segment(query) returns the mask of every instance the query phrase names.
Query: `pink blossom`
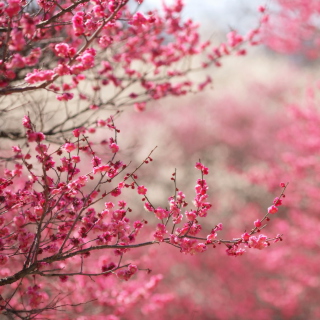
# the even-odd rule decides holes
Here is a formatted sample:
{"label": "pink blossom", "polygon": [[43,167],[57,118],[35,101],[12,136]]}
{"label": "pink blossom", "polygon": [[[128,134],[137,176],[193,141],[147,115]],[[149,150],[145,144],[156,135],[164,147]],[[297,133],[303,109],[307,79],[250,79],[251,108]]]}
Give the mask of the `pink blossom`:
{"label": "pink blossom", "polygon": [[34,211],[37,216],[40,217],[43,213],[44,212],[42,207],[38,206],[36,206],[35,208],[34,206]]}
{"label": "pink blossom", "polygon": [[115,197],[119,196],[121,193],[121,189],[117,187],[118,188],[116,188],[111,191],[111,195]]}
{"label": "pink blossom", "polygon": [[182,222],[183,216],[182,214],[178,214],[180,215],[176,215],[173,219],[174,220],[172,220],[174,224],[178,224]]}
{"label": "pink blossom", "polygon": [[69,45],[66,43],[58,43],[60,44],[56,44],[54,48],[55,50],[56,55],[60,57],[68,57],[69,51]]}
{"label": "pink blossom", "polygon": [[13,30],[11,33],[11,42],[10,40],[9,48],[10,50],[19,51],[23,50],[26,44],[26,41],[23,34],[22,30],[14,29]]}
{"label": "pink blossom", "polygon": [[249,241],[250,237],[250,235],[246,232],[242,234],[241,237],[244,242],[245,242]]}
{"label": "pink blossom", "polygon": [[93,167],[96,167],[100,165],[102,161],[101,158],[100,158],[96,156],[94,156],[91,161]]}
{"label": "pink blossom", "polygon": [[86,131],[86,129],[82,127],[80,128],[74,129],[73,132],[74,137],[78,138],[80,135],[85,133]]}
{"label": "pink blossom", "polygon": [[229,44],[232,47],[234,47],[241,43],[243,40],[242,36],[239,35],[235,32],[237,31],[233,31],[229,32],[227,36]]}
{"label": "pink blossom", "polygon": [[103,120],[101,120],[101,119],[97,121],[97,125],[101,127],[103,127],[107,125],[107,121]]}
{"label": "pink blossom", "polygon": [[226,251],[227,255],[232,256],[240,256],[244,254],[245,253],[245,249],[237,247],[239,246],[237,245],[232,245],[234,246],[230,246]]}
{"label": "pink blossom", "polygon": [[255,227],[259,228],[259,226],[260,228],[262,224],[260,220],[258,219],[255,221],[254,222]]}
{"label": "pink blossom", "polygon": [[136,273],[137,269],[137,266],[135,265],[130,265],[126,268],[128,269],[121,269],[116,272],[117,277],[126,281],[128,281],[131,277],[132,275]]}
{"label": "pink blossom", "polygon": [[21,151],[20,147],[16,146],[12,146],[12,151],[16,153],[20,153]]}
{"label": "pink blossom", "polygon": [[197,217],[197,215],[195,211],[189,211],[191,212],[186,211],[185,214],[188,220],[190,221],[194,221]]}
{"label": "pink blossom", "polygon": [[278,210],[278,208],[274,205],[270,206],[268,209],[268,213],[271,214],[275,214]]}
{"label": "pink blossom", "polygon": [[99,172],[106,172],[110,171],[111,167],[108,165],[100,165],[98,166],[93,168],[93,173],[95,174]]}
{"label": "pink blossom", "polygon": [[268,244],[267,241],[266,243],[267,237],[264,235],[260,234],[258,237],[254,236],[250,236],[249,240],[248,241],[248,246],[251,248],[253,248],[261,250],[269,245]]}
{"label": "pink blossom", "polygon": [[195,166],[196,168],[202,171],[204,175],[205,175],[209,174],[209,169],[202,164],[203,163],[197,162]]}
{"label": "pink blossom", "polygon": [[45,250],[50,253],[53,254],[57,253],[59,250],[59,249],[58,245],[54,243],[54,244],[49,245]]}
{"label": "pink blossom", "polygon": [[78,36],[84,33],[84,13],[82,12],[78,12],[73,16],[72,20],[73,26],[74,32],[75,30],[75,35]]}
{"label": "pink blossom", "polygon": [[[150,208],[146,210],[153,212],[151,211],[155,211],[154,212],[158,219],[164,219],[168,217],[169,215],[169,211],[164,209],[160,207],[156,208],[158,209],[153,210],[152,206],[149,204],[148,208]],[[146,209],[146,204],[145,207]]]}
{"label": "pink blossom", "polygon": [[211,242],[216,238],[217,234],[215,233],[211,233],[211,234],[207,236],[207,241],[210,242]]}
{"label": "pink blossom", "polygon": [[44,140],[45,140],[45,135],[41,132],[35,132],[29,131],[31,132],[27,132],[27,135],[26,133],[29,142],[40,142]]}
{"label": "pink blossom", "polygon": [[76,149],[76,146],[72,143],[67,143],[63,145],[62,148],[64,150],[69,153]]}
{"label": "pink blossom", "polygon": [[111,143],[109,146],[112,152],[113,153],[117,153],[119,150],[119,146],[115,143]]}
{"label": "pink blossom", "polygon": [[196,252],[201,253],[207,250],[207,246],[203,243],[200,243],[196,245],[195,250]]}
{"label": "pink blossom", "polygon": [[112,202],[106,202],[105,205],[106,208],[111,209],[115,206],[114,205]]}
{"label": "pink blossom", "polygon": [[135,111],[140,112],[144,111],[146,107],[146,102],[142,102],[138,103],[135,103],[134,106]]}
{"label": "pink blossom", "polygon": [[95,199],[99,194],[99,192],[95,190],[92,192],[91,191],[90,197],[91,199]]}
{"label": "pink blossom", "polygon": [[8,0],[8,5],[5,9],[5,11],[8,15],[8,16],[12,18],[13,17],[21,10],[22,10],[19,0]]}
{"label": "pink blossom", "polygon": [[217,226],[215,228],[216,231],[220,231],[223,230],[223,225],[224,224],[221,223],[217,224]]}
{"label": "pink blossom", "polygon": [[25,217],[22,215],[21,215],[14,217],[13,222],[14,220],[14,222],[17,227],[21,227],[25,222]]}
{"label": "pink blossom", "polygon": [[116,269],[116,264],[112,262],[111,262],[107,264],[105,264],[101,267],[101,271],[103,272],[107,272],[103,275],[106,277],[110,276],[111,275],[113,274],[110,271],[114,269],[115,267]]}
{"label": "pink blossom", "polygon": [[31,122],[29,116],[25,115],[22,120],[22,123],[24,127],[28,129],[32,129],[31,124]]}
{"label": "pink blossom", "polygon": [[79,163],[81,160],[80,156],[74,155],[75,156],[71,156],[73,157],[71,158],[74,163]]}
{"label": "pink blossom", "polygon": [[273,202],[275,206],[281,206],[282,204],[282,199],[281,199],[277,197],[276,197]]}
{"label": "pink blossom", "polygon": [[34,69],[32,73],[28,73],[25,78],[25,81],[30,84],[35,84],[33,83],[44,81],[51,81],[54,75],[54,71],[50,70],[40,70]]}
{"label": "pink blossom", "polygon": [[139,12],[138,12],[131,18],[130,23],[131,25],[136,26],[140,26],[148,22],[147,18],[142,14]]}
{"label": "pink blossom", "polygon": [[147,192],[147,188],[146,188],[142,185],[137,187],[138,194],[145,195]]}
{"label": "pink blossom", "polygon": [[36,146],[35,150],[40,154],[43,154],[47,152],[48,150],[48,146],[44,144],[40,144],[40,143]]}
{"label": "pink blossom", "polygon": [[21,68],[25,67],[25,62],[22,56],[18,53],[17,53],[15,54],[14,54],[9,64],[8,63],[8,67],[12,69]]}
{"label": "pink blossom", "polygon": [[163,224],[157,224],[157,228],[156,231],[153,236],[154,236],[154,238],[158,241],[162,242],[164,239],[164,235],[165,235],[169,232],[166,230],[166,226]]}
{"label": "pink blossom", "polygon": [[64,93],[60,95],[58,95],[56,96],[57,100],[62,101],[67,101],[73,99],[74,95],[73,93]]}
{"label": "pink blossom", "polygon": [[61,63],[54,69],[54,72],[60,76],[72,74],[71,73],[70,67],[65,64]]}
{"label": "pink blossom", "polygon": [[100,37],[99,41],[99,45],[103,48],[107,48],[109,45],[113,43],[113,38],[105,35],[101,36],[103,37]]}

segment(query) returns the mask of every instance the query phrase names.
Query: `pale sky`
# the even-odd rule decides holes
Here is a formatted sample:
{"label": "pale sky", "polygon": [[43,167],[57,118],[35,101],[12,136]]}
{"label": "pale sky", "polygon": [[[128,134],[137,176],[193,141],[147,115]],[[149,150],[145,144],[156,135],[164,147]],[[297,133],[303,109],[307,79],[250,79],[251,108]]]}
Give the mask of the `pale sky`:
{"label": "pale sky", "polygon": [[[254,16],[258,16],[257,9],[259,6],[265,4],[266,0],[193,0],[184,0],[185,5],[184,14],[185,17],[190,17],[199,22],[203,25],[203,29],[209,29],[211,24],[213,26],[218,26],[223,29],[227,30],[231,27],[242,31],[255,26],[257,20]],[[142,7],[147,10],[155,7],[156,6],[161,7],[162,0],[145,0]],[[175,0],[164,0],[168,3],[173,3]]]}

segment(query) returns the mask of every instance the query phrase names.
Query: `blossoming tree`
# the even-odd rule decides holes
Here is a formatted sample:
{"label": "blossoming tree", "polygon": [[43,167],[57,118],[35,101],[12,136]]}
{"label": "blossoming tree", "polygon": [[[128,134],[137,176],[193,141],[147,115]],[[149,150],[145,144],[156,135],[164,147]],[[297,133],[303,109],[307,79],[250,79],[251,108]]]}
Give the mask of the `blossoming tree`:
{"label": "blossoming tree", "polygon": [[[178,186],[175,171],[172,175],[172,192],[162,206],[156,206],[149,200],[149,189],[138,179],[139,169],[152,163],[153,149],[136,167],[124,160],[118,141],[120,131],[115,122],[124,108],[132,106],[139,112],[144,110],[147,103],[168,96],[181,96],[191,92],[203,90],[212,80],[208,76],[200,82],[190,81],[189,73],[221,65],[221,59],[230,54],[242,55],[246,53],[245,46],[258,44],[259,28],[252,30],[245,37],[230,31],[227,42],[214,47],[209,42],[201,43],[196,26],[191,19],[183,20],[181,16],[183,5],[181,0],[170,6],[164,5],[162,13],[155,10],[144,14],[139,11],[140,1],[116,0],[94,1],[64,1],[46,0],[32,1],[8,0],[0,4],[0,93],[2,100],[0,113],[3,123],[0,133],[4,147],[11,146],[12,153],[3,149],[2,161],[3,173],[0,179],[0,274],[0,306],[2,314],[10,319],[56,318],[59,311],[65,310],[67,319],[84,316],[115,319],[141,302],[141,296],[150,297],[144,308],[152,310],[152,291],[161,279],[161,275],[145,276],[150,270],[137,252],[147,246],[160,245],[172,246],[182,253],[194,255],[217,245],[226,246],[226,253],[231,256],[243,255],[245,248],[265,249],[272,242],[282,240],[281,235],[268,237],[261,232],[281,204],[286,184],[281,182],[282,191],[263,216],[255,220],[251,230],[241,231],[229,240],[220,238],[221,223],[212,224],[210,233],[202,233],[202,225],[212,206],[208,199],[208,187],[205,177],[210,170],[200,161],[195,164],[200,176],[195,183],[195,197],[189,202]],[[89,295],[82,296],[72,290],[80,284],[87,286],[99,308],[94,311],[87,304]],[[134,197],[139,197],[146,213],[135,212],[130,203]],[[153,235],[143,234],[142,229],[149,222]],[[16,123],[22,109],[24,113],[21,129]],[[261,23],[268,21],[262,7]],[[163,303],[170,300],[170,296],[162,296]],[[201,62],[193,61],[195,56],[200,56]],[[129,284],[118,283],[122,280],[130,280]],[[98,138],[102,131],[104,138]]]}
{"label": "blossoming tree", "polygon": [[[318,261],[319,243],[317,239],[320,223],[318,207],[319,203],[319,183],[318,179],[319,165],[319,99],[318,74],[314,75],[310,69],[295,66],[290,72],[283,61],[278,73],[268,79],[264,73],[260,83],[252,83],[245,97],[233,96],[233,88],[225,88],[226,92],[221,99],[214,96],[202,96],[201,107],[195,111],[194,104],[200,100],[192,100],[174,109],[170,115],[165,114],[162,119],[167,125],[168,134],[165,139],[176,136],[171,149],[179,145],[181,149],[175,155],[175,162],[183,163],[185,168],[191,163],[186,161],[194,154],[204,154],[203,159],[214,169],[207,182],[216,189],[210,189],[215,207],[215,217],[219,215],[219,221],[231,223],[226,233],[230,236],[240,227],[249,225],[243,221],[254,221],[265,205],[261,199],[266,199],[277,190],[279,178],[290,181],[290,196],[285,199],[285,208],[268,227],[268,231],[273,230],[285,235],[285,245],[275,245],[266,253],[256,250],[237,259],[219,259],[208,252],[191,259],[187,256],[179,256],[176,260],[176,267],[172,270],[167,262],[159,258],[160,269],[167,275],[163,282],[173,283],[180,295],[175,297],[176,308],[169,304],[161,317],[165,318],[174,313],[173,319],[179,319],[180,311],[188,311],[190,318],[209,319],[288,319],[293,320],[306,318],[317,320],[320,313],[318,284],[320,271]],[[306,94],[301,103],[296,102],[301,99],[301,78],[317,78],[316,84],[307,87]],[[162,166],[168,165],[167,156],[162,154]],[[208,115],[205,123],[200,123],[201,113]],[[179,178],[180,183],[186,185],[189,177]],[[167,251],[174,260],[175,252]],[[157,110],[150,110],[152,118]],[[184,113],[184,118],[177,118],[180,113]],[[284,73],[289,80],[283,81]],[[185,121],[186,117],[193,122]],[[261,64],[260,58],[256,64]]]}

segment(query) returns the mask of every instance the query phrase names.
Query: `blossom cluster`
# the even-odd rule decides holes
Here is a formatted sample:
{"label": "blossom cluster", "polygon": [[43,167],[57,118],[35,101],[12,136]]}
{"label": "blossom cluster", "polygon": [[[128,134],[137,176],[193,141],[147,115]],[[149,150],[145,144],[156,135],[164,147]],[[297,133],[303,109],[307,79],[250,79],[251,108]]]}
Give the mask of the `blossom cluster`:
{"label": "blossom cluster", "polygon": [[[102,88],[111,85],[119,90],[128,89],[127,97],[133,99],[138,111],[144,110],[144,103],[150,99],[158,99],[170,95],[178,96],[184,95],[195,88],[201,91],[212,82],[208,75],[201,83],[194,83],[185,77],[193,68],[180,69],[181,62],[195,55],[202,55],[201,69],[211,65],[220,66],[222,58],[233,53],[240,55],[245,54],[244,44],[255,45],[259,43],[259,28],[254,29],[243,36],[234,31],[228,34],[226,42],[217,46],[208,42],[201,43],[197,25],[190,19],[184,21],[182,17],[183,2],[178,0],[171,5],[163,4],[163,14],[156,10],[147,13],[137,12],[131,13],[128,0],[88,1],[77,3],[68,0],[61,6],[52,1],[41,1],[30,3],[9,0],[0,11],[0,38],[4,46],[4,54],[0,66],[0,94],[6,94],[28,90],[47,89],[54,92],[59,101],[67,101],[76,97],[75,92],[81,82],[87,78],[86,71],[91,70],[99,75],[91,88],[102,95]],[[26,84],[20,86],[18,91],[12,84],[18,80],[24,80]],[[63,40],[56,43],[50,43],[50,39],[61,36],[63,29]],[[46,10],[45,15],[40,9],[36,14],[32,14],[33,6]],[[89,99],[88,94],[77,93],[81,99]],[[137,68],[140,62],[147,68]],[[180,80],[172,82],[172,76]],[[25,50],[26,43],[31,50]],[[261,23],[265,20],[262,12]],[[47,60],[49,54],[51,60],[49,64]],[[153,71],[149,73],[150,67]]]}
{"label": "blossom cluster", "polygon": [[[0,279],[0,284],[4,285],[19,280],[20,271],[27,265],[30,271],[27,275],[37,275],[50,274],[52,268],[58,271],[51,276],[59,277],[61,283],[66,283],[72,273],[63,270],[74,263],[71,258],[88,259],[93,251],[111,249],[113,258],[98,268],[85,265],[92,270],[92,274],[108,277],[112,275],[127,281],[138,271],[138,266],[133,263],[124,264],[123,259],[130,250],[142,246],[163,243],[179,248],[180,252],[192,255],[206,251],[209,245],[226,244],[228,255],[241,255],[245,250],[238,247],[244,243],[250,248],[263,249],[272,240],[260,234],[258,238],[253,235],[260,231],[260,225],[255,222],[255,228],[248,234],[242,235],[240,239],[226,240],[218,239],[218,231],[222,230],[222,224],[217,224],[205,238],[199,234],[203,231],[202,220],[210,214],[211,204],[208,200],[208,186],[203,176],[209,174],[209,169],[199,162],[195,166],[201,173],[201,178],[196,181],[193,209],[187,209],[188,205],[185,194],[176,187],[176,193],[168,198],[168,207],[154,207],[148,196],[148,188],[138,182],[138,177],[135,172],[128,173],[121,179],[122,172],[128,169],[126,164],[114,158],[119,151],[116,136],[119,131],[115,126],[112,117],[103,121],[103,127],[109,128],[115,135],[107,141],[109,149],[109,161],[94,151],[95,147],[88,134],[96,131],[91,128],[78,128],[73,131],[73,137],[58,148],[54,148],[45,142],[45,135],[41,132],[37,132],[29,116],[25,115],[22,122],[26,132],[26,138],[30,147],[27,152],[18,146],[13,147],[15,161],[14,170],[6,169],[4,176],[0,181],[0,195],[1,199],[0,262],[2,266],[15,263],[7,278]],[[130,218],[133,212],[126,199],[114,200],[123,194],[124,189],[135,190],[137,195],[141,197],[148,214],[140,220]],[[35,285],[26,289],[25,294],[29,299],[31,308],[40,308],[48,299],[47,294],[41,290],[41,286]],[[140,234],[143,227],[150,218],[150,213],[154,213],[154,220],[161,220],[156,226],[151,241],[143,242]],[[273,212],[282,202],[283,192],[275,201],[261,221],[268,220],[268,214]],[[153,159],[149,155],[142,164],[150,163]],[[104,209],[98,209],[98,203],[104,201]],[[96,121],[96,129],[101,128],[101,121]],[[61,259],[65,264],[64,268],[58,265]],[[175,172],[171,179],[176,186]],[[20,179],[27,174],[28,180]],[[86,274],[82,270],[78,274]]]}

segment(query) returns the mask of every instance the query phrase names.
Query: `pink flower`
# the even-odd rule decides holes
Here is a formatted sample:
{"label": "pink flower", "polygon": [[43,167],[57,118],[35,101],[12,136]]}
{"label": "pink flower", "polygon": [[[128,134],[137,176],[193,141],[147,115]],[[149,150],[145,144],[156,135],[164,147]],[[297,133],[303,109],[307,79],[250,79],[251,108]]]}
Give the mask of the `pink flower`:
{"label": "pink flower", "polygon": [[244,254],[245,253],[245,249],[241,248],[238,247],[238,245],[234,245],[230,247],[226,250],[227,255],[232,256],[240,256]]}
{"label": "pink flower", "polygon": [[25,78],[25,81],[30,84],[35,84],[33,83],[44,81],[51,81],[54,75],[54,71],[50,70],[40,70],[34,69],[32,73],[28,73]]}
{"label": "pink flower", "polygon": [[[158,219],[164,219],[168,217],[169,216],[169,212],[166,210],[160,207],[158,207],[158,208],[154,210],[154,212]],[[148,204],[151,209],[151,210],[148,211],[153,211],[152,207],[148,202]]]}
{"label": "pink flower", "polygon": [[111,43],[112,45],[113,39],[114,38],[105,35],[101,37],[100,37],[99,41],[99,45],[103,48],[105,48],[109,46]]}
{"label": "pink flower", "polygon": [[200,243],[196,245],[195,250],[197,252],[201,253],[207,250],[207,246],[203,243]]}
{"label": "pink flower", "polygon": [[209,169],[199,162],[197,162],[195,166],[195,168],[198,168],[196,169],[201,170],[204,175],[207,175],[209,173]]}
{"label": "pink flower", "polygon": [[172,221],[174,224],[178,224],[182,222],[183,216],[182,214],[179,214],[173,218]]}
{"label": "pink flower", "polygon": [[73,26],[74,32],[75,30],[75,35],[78,36],[84,33],[84,17],[84,12],[78,12],[73,16],[72,20]]}
{"label": "pink flower", "polygon": [[106,172],[110,171],[111,167],[108,165],[101,165],[93,168],[93,173],[95,174],[99,172]]}
{"label": "pink flower", "polygon": [[140,187],[139,185],[137,189],[138,193],[138,194],[145,195],[147,192],[147,188],[145,188],[142,184]]}
{"label": "pink flower", "polygon": [[73,93],[64,93],[60,95],[58,95],[56,96],[57,100],[62,101],[67,101],[73,99],[74,95]]}
{"label": "pink flower", "polygon": [[5,9],[5,13],[6,12],[8,16],[12,18],[14,16],[21,10],[19,9],[23,10],[22,5],[19,0],[10,0],[8,1],[8,5]]}
{"label": "pink flower", "polygon": [[70,67],[64,64],[60,63],[54,70],[55,73],[61,76],[65,75],[69,75],[71,73],[70,68]]}
{"label": "pink flower", "polygon": [[268,244],[266,241],[267,237],[264,235],[260,234],[259,237],[253,236],[250,237],[248,243],[249,247],[254,248],[261,250],[269,245]]}
{"label": "pink flower", "polygon": [[72,158],[71,158],[74,163],[79,163],[81,161],[80,156],[72,156]]}
{"label": "pink flower", "polygon": [[95,167],[96,167],[100,165],[102,161],[101,158],[100,158],[96,156],[94,156],[91,161],[91,162],[94,168]]}
{"label": "pink flower", "polygon": [[129,23],[134,26],[140,26],[147,23],[148,21],[148,20],[142,13],[138,12],[131,18],[131,19]]}
{"label": "pink flower", "polygon": [[62,148],[63,149],[67,152],[69,153],[76,149],[76,146],[72,143],[67,143],[63,145]]}
{"label": "pink flower", "polygon": [[270,206],[268,209],[268,213],[271,214],[275,214],[278,210],[278,208],[274,205]]}
{"label": "pink flower", "polygon": [[13,152],[18,153],[22,152],[21,151],[20,147],[18,146],[12,146],[12,148]]}
{"label": "pink flower", "polygon": [[19,215],[15,217],[14,218],[13,220],[14,222],[17,227],[21,227],[25,222],[25,220],[24,216],[20,215]]}
{"label": "pink flower", "polygon": [[254,222],[255,227],[259,228],[259,226],[260,228],[262,224],[260,220],[258,219],[255,221]]}
{"label": "pink flower", "polygon": [[39,218],[43,213],[43,208],[39,206],[35,206],[37,207],[34,207],[34,212]]}
{"label": "pink flower", "polygon": [[113,153],[117,153],[119,150],[119,146],[115,143],[111,143],[110,146],[109,146],[112,152]]}
{"label": "pink flower", "polygon": [[146,107],[146,102],[142,102],[138,103],[135,103],[134,106],[135,111],[140,112],[144,111]]}
{"label": "pink flower", "polygon": [[77,128],[73,130],[73,133],[74,137],[78,138],[80,135],[81,134],[86,132],[86,130],[82,127],[78,128]]}
{"label": "pink flower", "polygon": [[31,124],[31,122],[29,116],[25,115],[22,120],[22,123],[24,127],[28,129],[32,129]]}
{"label": "pink flower", "polygon": [[92,199],[96,198],[99,194],[99,192],[95,190],[95,191],[92,192],[90,196],[91,200]]}
{"label": "pink flower", "polygon": [[103,265],[101,268],[102,273],[103,272],[106,272],[104,275],[106,277],[112,275],[112,273],[107,271],[109,271],[114,270],[112,269],[116,268],[116,264],[112,262],[111,263]]}
{"label": "pink flower", "polygon": [[152,206],[147,202],[145,202],[144,207],[146,210],[146,211],[153,212],[154,210]]}
{"label": "pink flower", "polygon": [[242,240],[246,242],[250,239],[250,235],[246,232],[241,235]]}
{"label": "pink flower", "polygon": [[68,57],[69,49],[69,45],[66,43],[58,43],[60,44],[56,44],[54,48],[55,50],[56,55],[60,57]]}
{"label": "pink flower", "polygon": [[115,189],[111,191],[111,195],[115,197],[119,196],[121,193],[121,189],[117,187],[116,189],[115,187]]}
{"label": "pink flower", "polygon": [[185,213],[186,216],[189,221],[194,221],[196,218],[197,217],[196,212],[192,211],[188,212],[187,210]]}
{"label": "pink flower", "polygon": [[97,121],[97,125],[101,127],[103,127],[107,125],[107,122],[105,120],[101,120],[101,119]]}
{"label": "pink flower", "polygon": [[29,142],[40,142],[44,140],[45,139],[45,135],[41,132],[27,132],[27,138]]}
{"label": "pink flower", "polygon": [[107,202],[106,201],[105,206],[107,209],[112,209],[114,206],[115,205],[111,202]]}
{"label": "pink flower", "polygon": [[217,234],[216,233],[212,233],[207,236],[207,241],[210,243],[216,238]]}
{"label": "pink flower", "polygon": [[280,199],[277,197],[276,197],[273,202],[275,206],[281,206],[282,204],[282,199]]}

